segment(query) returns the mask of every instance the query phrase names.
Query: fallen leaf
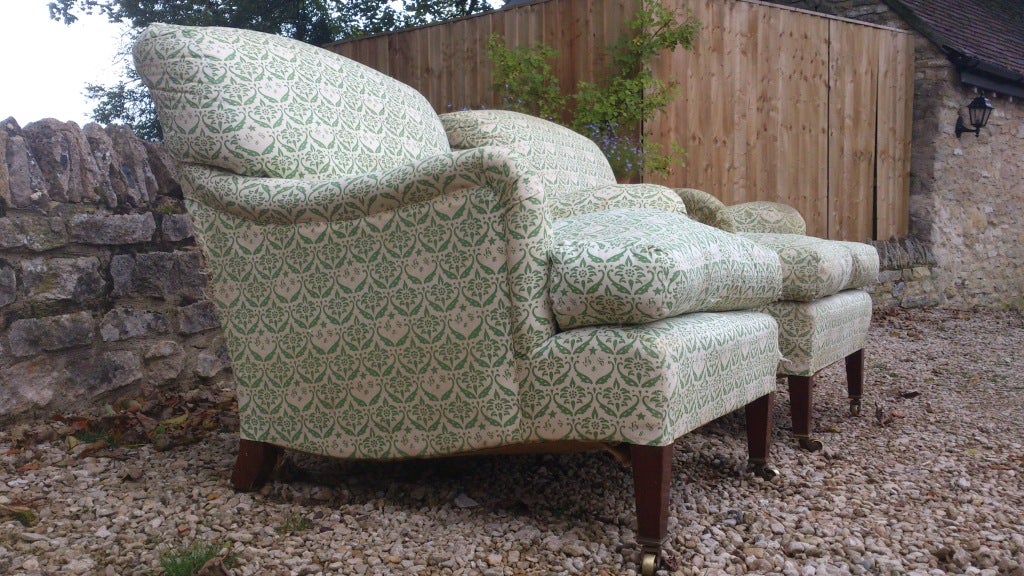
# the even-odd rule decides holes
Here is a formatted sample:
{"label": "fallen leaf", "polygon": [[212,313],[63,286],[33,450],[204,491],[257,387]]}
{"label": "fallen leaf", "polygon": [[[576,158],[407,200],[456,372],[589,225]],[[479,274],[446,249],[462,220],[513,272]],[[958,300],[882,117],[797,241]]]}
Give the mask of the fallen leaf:
{"label": "fallen leaf", "polygon": [[189,414],[186,410],[186,412],[178,416],[166,419],[160,422],[160,424],[170,426],[180,426],[184,424],[188,421]]}

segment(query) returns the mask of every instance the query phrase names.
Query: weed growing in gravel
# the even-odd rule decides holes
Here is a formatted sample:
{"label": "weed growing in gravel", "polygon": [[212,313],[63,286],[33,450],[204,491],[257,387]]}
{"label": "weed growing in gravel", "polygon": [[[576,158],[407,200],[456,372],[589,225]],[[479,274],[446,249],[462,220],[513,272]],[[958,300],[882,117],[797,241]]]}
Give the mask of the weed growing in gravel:
{"label": "weed growing in gravel", "polygon": [[313,524],[311,520],[297,513],[293,513],[284,520],[278,531],[280,533],[286,533],[290,534],[307,531],[313,528]]}
{"label": "weed growing in gravel", "polygon": [[[186,548],[169,551],[162,554],[160,560],[165,576],[192,576],[198,573],[207,563],[216,558],[221,547],[215,544],[200,542],[194,542]],[[221,560],[224,565],[233,564],[233,560],[230,556]]]}

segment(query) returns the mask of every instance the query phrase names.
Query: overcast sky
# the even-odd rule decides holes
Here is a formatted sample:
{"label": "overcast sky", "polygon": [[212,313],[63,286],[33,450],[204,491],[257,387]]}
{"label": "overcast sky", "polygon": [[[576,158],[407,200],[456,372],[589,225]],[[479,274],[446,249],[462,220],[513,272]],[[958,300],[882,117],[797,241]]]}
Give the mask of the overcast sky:
{"label": "overcast sky", "polygon": [[21,126],[46,117],[53,117],[63,121],[76,121],[80,126],[88,122],[88,113],[93,107],[84,96],[85,85],[90,83],[107,84],[117,81],[124,66],[123,62],[114,63],[121,41],[121,27],[109,23],[103,16],[84,17],[70,26],[49,19],[47,5],[50,0],[0,0],[0,111],[0,120],[13,116]]}

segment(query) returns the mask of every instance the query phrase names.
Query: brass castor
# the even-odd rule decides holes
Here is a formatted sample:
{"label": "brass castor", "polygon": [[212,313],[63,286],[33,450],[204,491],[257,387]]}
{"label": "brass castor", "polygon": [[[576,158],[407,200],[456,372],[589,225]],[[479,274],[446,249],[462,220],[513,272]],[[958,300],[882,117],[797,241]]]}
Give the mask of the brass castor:
{"label": "brass castor", "polygon": [[758,471],[758,475],[766,481],[770,482],[781,476],[782,476],[782,472],[776,467],[769,464],[764,464]]}
{"label": "brass castor", "polygon": [[861,412],[861,400],[858,396],[858,398],[850,398],[850,414],[855,417],[860,416]]}
{"label": "brass castor", "polygon": [[819,451],[823,449],[823,443],[819,440],[809,437],[805,436],[803,437],[799,437],[798,440],[799,445],[803,450],[811,452],[815,452]]}
{"label": "brass castor", "polygon": [[658,555],[654,553],[646,552],[642,554],[641,567],[641,576],[654,576],[658,562]]}
{"label": "brass castor", "polygon": [[751,461],[749,464],[749,470],[755,475],[767,481],[771,481],[781,475],[781,473],[778,468],[763,461]]}

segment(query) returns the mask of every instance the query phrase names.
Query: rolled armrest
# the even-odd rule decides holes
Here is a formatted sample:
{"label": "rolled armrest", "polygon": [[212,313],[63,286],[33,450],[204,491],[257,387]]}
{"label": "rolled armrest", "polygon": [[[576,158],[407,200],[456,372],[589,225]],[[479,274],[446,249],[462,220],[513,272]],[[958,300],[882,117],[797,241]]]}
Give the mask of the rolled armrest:
{"label": "rolled armrest", "polygon": [[743,203],[726,207],[725,212],[735,225],[735,232],[756,233],[787,234],[806,235],[806,224],[803,218],[796,209],[785,204],[765,201],[756,201]]}
{"label": "rolled armrest", "polygon": [[484,185],[496,174],[520,172],[503,166],[514,161],[515,153],[506,148],[482,147],[437,156],[385,170],[342,178],[320,179],[291,179],[241,176],[220,168],[193,164],[182,164],[179,169],[181,181],[190,197],[216,210],[261,223],[288,224],[307,222],[350,220],[428,200],[463,189]]}
{"label": "rolled armrest", "polygon": [[616,183],[614,173],[599,147],[591,140],[567,128],[546,120],[517,112],[497,110],[477,110],[456,112],[440,115],[441,122],[452,149],[467,149],[483,146],[506,146],[515,150],[526,158],[532,169],[538,172],[548,190],[549,197],[562,191]]}

